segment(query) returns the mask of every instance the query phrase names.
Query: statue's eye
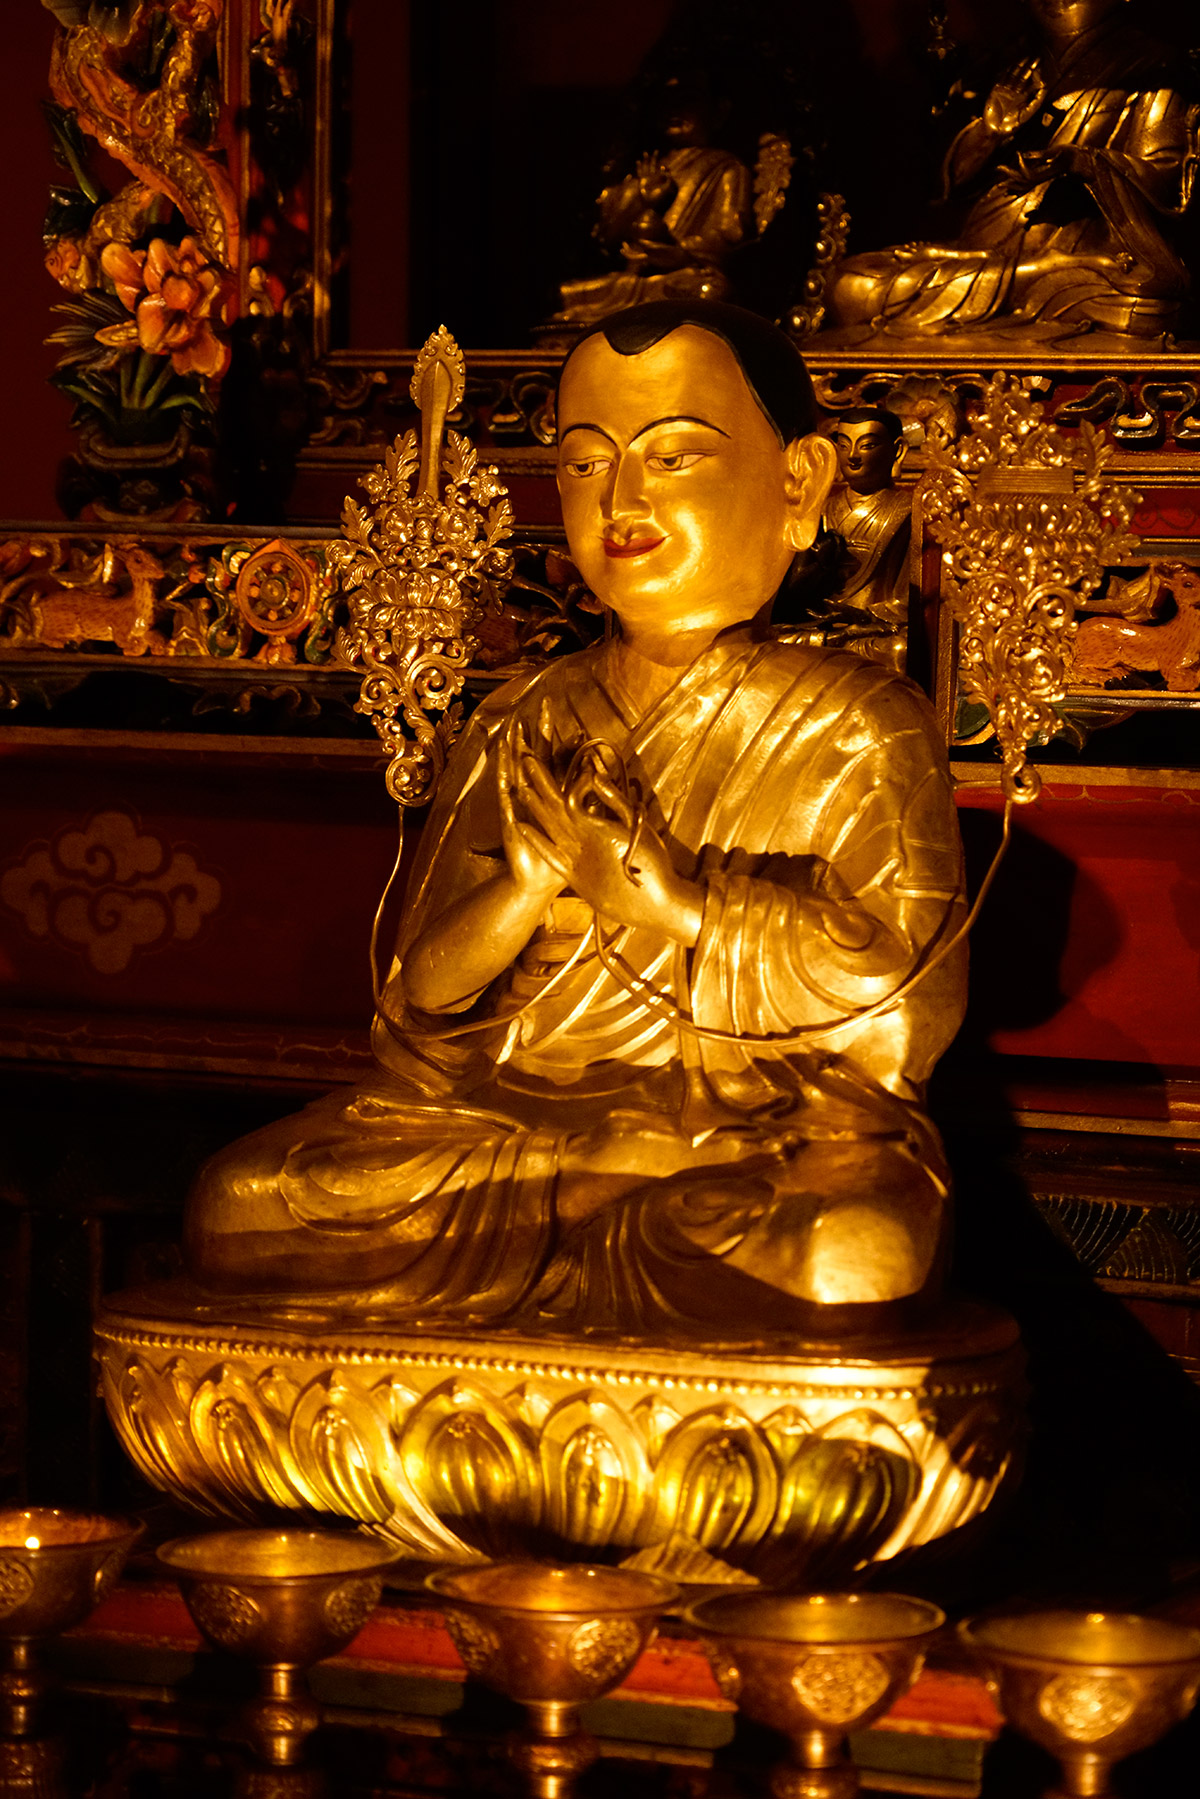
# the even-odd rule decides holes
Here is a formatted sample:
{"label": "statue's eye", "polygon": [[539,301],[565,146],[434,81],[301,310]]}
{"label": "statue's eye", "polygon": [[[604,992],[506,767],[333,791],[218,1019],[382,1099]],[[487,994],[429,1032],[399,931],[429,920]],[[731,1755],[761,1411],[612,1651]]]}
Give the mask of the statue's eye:
{"label": "statue's eye", "polygon": [[703,451],[682,451],[664,452],[649,456],[646,464],[652,469],[664,472],[678,472],[691,467],[701,459]]}
{"label": "statue's eye", "polygon": [[604,457],[594,457],[592,458],[567,461],[564,465],[566,472],[570,475],[577,478],[587,478],[606,471],[611,463],[611,459]]}

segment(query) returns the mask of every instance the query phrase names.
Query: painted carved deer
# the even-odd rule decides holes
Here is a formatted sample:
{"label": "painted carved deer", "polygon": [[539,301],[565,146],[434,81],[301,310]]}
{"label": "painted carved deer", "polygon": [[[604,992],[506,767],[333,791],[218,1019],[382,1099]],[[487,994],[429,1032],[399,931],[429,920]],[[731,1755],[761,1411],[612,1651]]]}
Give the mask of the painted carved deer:
{"label": "painted carved deer", "polygon": [[1175,596],[1176,614],[1165,623],[1141,623],[1115,617],[1086,618],[1078,627],[1072,679],[1084,685],[1101,685],[1134,673],[1160,672],[1171,692],[1193,692],[1200,688],[1200,569],[1185,563],[1163,563],[1156,569],[1163,581],[1163,591]]}

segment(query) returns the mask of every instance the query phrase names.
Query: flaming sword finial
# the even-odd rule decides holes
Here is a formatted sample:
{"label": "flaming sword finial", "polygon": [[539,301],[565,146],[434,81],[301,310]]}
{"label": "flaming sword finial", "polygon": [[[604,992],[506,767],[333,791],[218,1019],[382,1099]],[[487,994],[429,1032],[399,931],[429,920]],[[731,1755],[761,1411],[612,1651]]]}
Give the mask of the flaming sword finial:
{"label": "flaming sword finial", "polygon": [[453,336],[443,324],[425,342],[415,360],[410,386],[411,398],[421,414],[421,456],[417,494],[420,499],[437,497],[441,452],[447,415],[461,402],[465,388],[465,364],[462,352]]}

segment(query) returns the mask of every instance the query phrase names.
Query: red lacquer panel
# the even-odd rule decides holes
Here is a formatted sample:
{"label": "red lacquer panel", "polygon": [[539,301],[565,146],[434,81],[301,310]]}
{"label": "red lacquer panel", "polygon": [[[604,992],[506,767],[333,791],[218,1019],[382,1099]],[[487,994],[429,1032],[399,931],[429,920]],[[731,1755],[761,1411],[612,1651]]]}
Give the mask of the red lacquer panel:
{"label": "red lacquer panel", "polygon": [[[1010,1055],[1105,1060],[1185,1068],[1200,1066],[1200,791],[1096,784],[1046,787],[1038,804],[1017,811],[1012,849],[977,929],[972,952],[973,1023],[994,1050]],[[977,876],[998,837],[999,795],[977,787],[959,793],[964,835]]]}

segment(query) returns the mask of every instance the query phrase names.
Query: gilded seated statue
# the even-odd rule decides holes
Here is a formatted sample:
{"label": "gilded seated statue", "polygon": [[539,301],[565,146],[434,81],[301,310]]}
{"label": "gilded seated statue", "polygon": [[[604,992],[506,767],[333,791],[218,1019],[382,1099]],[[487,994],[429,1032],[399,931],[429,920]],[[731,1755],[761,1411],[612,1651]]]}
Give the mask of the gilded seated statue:
{"label": "gilded seated statue", "polygon": [[837,476],[826,503],[821,525],[836,549],[832,585],[812,608],[808,621],[787,634],[795,640],[855,650],[903,674],[906,668],[910,581],[911,493],[898,487],[895,478],[907,452],[899,416],[879,407],[844,408],[829,432],[837,457]]}
{"label": "gilded seated statue", "polygon": [[912,1319],[940,1291],[949,1197],[940,1142],[923,1109],[926,1079],[960,1023],[965,993],[962,860],[945,753],[928,703],[904,678],[855,654],[784,641],[771,630],[771,602],[816,531],[837,469],[800,356],[779,330],[747,312],[704,301],[650,304],[614,317],[584,335],[565,363],[558,397],[559,487],[571,556],[611,619],[603,641],[520,676],[479,704],[451,754],[426,823],[374,1029],[377,1074],[235,1144],[204,1168],[189,1202],[186,1255],[194,1278],[211,1293],[293,1301],[409,1327],[487,1326],[730,1342],[781,1330],[828,1337]]}
{"label": "gilded seated statue", "polygon": [[907,452],[899,416],[880,407],[843,408],[829,433],[837,456],[838,473],[827,502],[822,523],[841,538],[846,552],[846,569],[834,599],[838,605],[858,610],[897,630],[907,624],[909,582],[907,564],[910,539],[911,495],[897,486],[896,477]]}
{"label": "gilded seated statue", "polygon": [[755,230],[753,174],[735,154],[711,142],[720,112],[705,82],[697,76],[674,75],[664,83],[658,129],[661,147],[641,156],[635,169],[606,186],[599,195],[593,236],[606,251],[621,257],[621,267],[598,275],[575,278],[561,284],[561,309],[552,316],[551,325],[581,328],[632,305],[665,299],[726,298],[730,284],[722,264]]}
{"label": "gilded seated statue", "polygon": [[1047,341],[1092,331],[1151,340],[1171,331],[1191,284],[1177,228],[1192,198],[1200,139],[1192,81],[1175,65],[1183,62],[1137,27],[1124,0],[1028,0],[1043,37],[1038,52],[1020,61],[994,85],[980,113],[954,138],[945,165],[946,191],[971,203],[954,241],[912,243],[846,259],[838,270],[829,305],[831,324],[908,337],[1005,329]]}

